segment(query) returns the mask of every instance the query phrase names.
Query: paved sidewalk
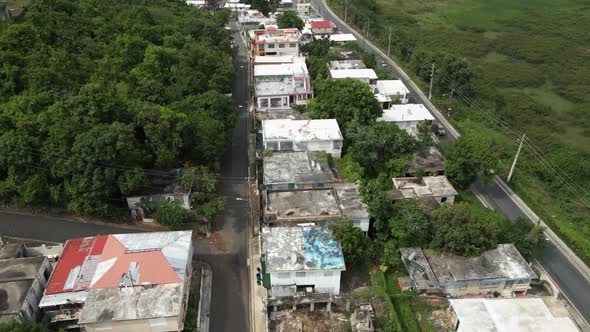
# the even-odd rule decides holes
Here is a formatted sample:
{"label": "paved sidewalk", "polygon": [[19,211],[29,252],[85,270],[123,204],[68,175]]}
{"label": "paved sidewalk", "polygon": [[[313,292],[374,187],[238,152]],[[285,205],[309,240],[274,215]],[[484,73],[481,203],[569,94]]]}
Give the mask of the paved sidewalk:
{"label": "paved sidewalk", "polygon": [[259,237],[256,236],[250,239],[250,256],[249,263],[251,286],[251,318],[250,332],[267,332],[267,306],[266,308],[267,290],[262,286],[257,284],[256,280],[257,267],[260,267],[260,244]]}

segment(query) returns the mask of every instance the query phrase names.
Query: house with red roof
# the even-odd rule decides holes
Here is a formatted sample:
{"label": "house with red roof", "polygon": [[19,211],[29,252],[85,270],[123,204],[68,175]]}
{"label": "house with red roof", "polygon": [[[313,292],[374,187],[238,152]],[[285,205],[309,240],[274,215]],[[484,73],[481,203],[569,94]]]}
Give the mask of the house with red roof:
{"label": "house with red roof", "polygon": [[311,21],[310,24],[310,28],[312,32],[313,35],[328,35],[336,33],[336,26],[332,21],[328,20],[318,20],[316,21]]}
{"label": "house with red roof", "polygon": [[66,242],[62,255],[49,279],[39,306],[50,319],[51,323],[58,328],[82,327],[87,331],[107,330],[112,331],[182,331],[189,290],[190,278],[192,270],[192,231],[177,231],[175,232],[160,232],[105,235],[73,239]]}

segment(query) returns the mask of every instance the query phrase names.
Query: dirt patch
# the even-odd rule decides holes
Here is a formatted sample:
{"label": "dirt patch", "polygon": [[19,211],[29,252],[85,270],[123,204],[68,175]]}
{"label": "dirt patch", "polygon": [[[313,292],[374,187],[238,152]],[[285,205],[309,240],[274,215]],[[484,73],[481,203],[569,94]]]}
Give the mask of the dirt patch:
{"label": "dirt patch", "polygon": [[282,316],[270,321],[269,327],[269,331],[274,332],[338,332],[345,331],[347,326],[350,324],[349,317],[343,314],[325,311],[316,311],[312,312],[303,310],[295,311],[289,310],[285,310],[277,314]]}
{"label": "dirt patch", "polygon": [[209,245],[218,251],[224,253],[226,252],[225,243],[222,236],[219,232],[215,232],[209,237],[207,241],[208,241]]}

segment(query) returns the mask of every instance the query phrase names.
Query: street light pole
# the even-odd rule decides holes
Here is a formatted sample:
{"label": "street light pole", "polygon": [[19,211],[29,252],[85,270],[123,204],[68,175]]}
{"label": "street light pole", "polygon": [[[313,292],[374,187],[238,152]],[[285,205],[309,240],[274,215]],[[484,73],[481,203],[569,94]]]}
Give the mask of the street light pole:
{"label": "street light pole", "polygon": [[507,183],[510,183],[518,158],[522,148],[524,142],[526,138],[526,134],[523,134],[522,138],[520,140],[518,149],[514,159],[510,170],[506,180]]}
{"label": "street light pole", "polygon": [[429,94],[428,99],[430,100],[431,99],[433,83],[434,72],[435,68],[435,64],[433,63],[432,63],[431,78],[430,83]]}
{"label": "street light pole", "polygon": [[387,54],[389,58],[390,55],[391,45],[391,41],[392,33],[391,26],[389,30],[388,45],[388,50]]}

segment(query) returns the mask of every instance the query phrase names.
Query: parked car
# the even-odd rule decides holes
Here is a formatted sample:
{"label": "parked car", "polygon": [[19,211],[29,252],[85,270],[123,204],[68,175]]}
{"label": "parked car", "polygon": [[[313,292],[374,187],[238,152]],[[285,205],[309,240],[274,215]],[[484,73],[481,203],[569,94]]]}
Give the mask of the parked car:
{"label": "parked car", "polygon": [[380,66],[383,67],[387,67],[388,65],[386,61],[382,60],[380,63]]}
{"label": "parked car", "polygon": [[446,134],[446,129],[439,123],[433,123],[432,126],[432,132],[436,135],[440,137],[445,136]]}

